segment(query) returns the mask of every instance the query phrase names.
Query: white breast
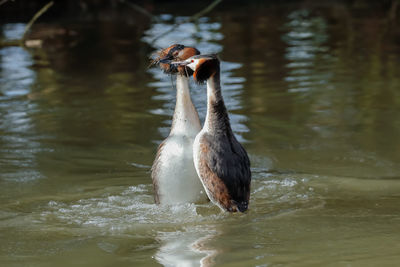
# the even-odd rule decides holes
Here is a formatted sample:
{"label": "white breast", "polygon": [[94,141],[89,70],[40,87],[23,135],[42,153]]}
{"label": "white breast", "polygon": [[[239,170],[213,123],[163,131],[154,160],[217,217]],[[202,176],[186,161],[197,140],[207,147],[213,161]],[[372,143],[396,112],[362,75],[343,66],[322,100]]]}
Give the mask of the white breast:
{"label": "white breast", "polygon": [[152,176],[157,187],[159,200],[161,204],[169,204],[193,202],[199,202],[207,199],[204,189],[195,169],[193,161],[193,142],[201,127],[198,114],[191,100],[190,96],[188,78],[180,75],[177,75],[177,98],[170,135],[164,142],[164,144],[159,152],[159,157],[155,163],[157,167]]}
{"label": "white breast", "polygon": [[157,179],[159,198],[161,204],[171,204],[203,201],[207,199],[204,189],[195,169],[193,161],[193,138],[182,135],[172,135],[166,140],[162,149],[159,159],[159,167],[157,175]]}

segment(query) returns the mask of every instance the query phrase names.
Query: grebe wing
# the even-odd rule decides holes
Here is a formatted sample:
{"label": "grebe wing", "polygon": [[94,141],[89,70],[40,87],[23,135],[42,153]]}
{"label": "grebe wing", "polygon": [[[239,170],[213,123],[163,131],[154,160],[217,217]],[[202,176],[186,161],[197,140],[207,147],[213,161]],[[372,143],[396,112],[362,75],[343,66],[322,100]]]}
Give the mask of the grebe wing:
{"label": "grebe wing", "polygon": [[155,159],[151,168],[151,176],[153,184],[154,192],[154,199],[156,204],[160,204],[159,195],[158,184],[158,180],[159,170],[161,163],[160,157],[166,141],[168,139],[165,139],[158,147]]}
{"label": "grebe wing", "polygon": [[217,188],[238,205],[240,210],[240,205],[245,206],[244,209],[247,209],[248,202],[250,194],[250,183],[251,179],[250,162],[247,153],[238,141],[234,138],[219,137],[213,135],[205,134],[200,141],[200,173],[203,180],[210,180],[214,181],[214,187],[210,181],[207,181],[206,186],[211,190]]}

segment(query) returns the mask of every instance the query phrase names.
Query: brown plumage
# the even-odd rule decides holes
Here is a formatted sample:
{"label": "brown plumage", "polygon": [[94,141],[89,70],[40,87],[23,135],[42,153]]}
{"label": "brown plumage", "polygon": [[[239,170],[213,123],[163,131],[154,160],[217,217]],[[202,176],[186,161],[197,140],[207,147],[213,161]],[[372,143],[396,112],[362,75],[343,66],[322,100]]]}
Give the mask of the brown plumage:
{"label": "brown plumage", "polygon": [[[216,173],[211,170],[204,156],[200,158],[198,168],[200,169],[203,184],[208,190],[209,198],[215,201],[218,201],[222,207],[226,210],[233,211],[238,211],[233,209],[230,201],[231,197],[227,188],[223,181],[218,177]],[[209,148],[201,142],[200,147],[202,155],[207,155]]]}
{"label": "brown plumage", "polygon": [[164,63],[162,61],[169,60],[173,60],[177,61],[184,60],[191,57],[195,55],[199,55],[200,53],[196,48],[192,47],[187,47],[183,45],[179,44],[174,44],[166,48],[161,50],[157,52],[157,56],[153,61],[152,59],[151,65],[156,65],[158,64],[161,69],[167,74],[175,74],[180,73],[178,74],[190,77],[194,72],[189,68],[184,67],[186,66],[177,66],[172,64]]}
{"label": "brown plumage", "polygon": [[250,162],[247,153],[241,144],[238,142],[233,133],[230,125],[229,118],[222,96],[220,84],[220,63],[218,59],[215,55],[198,55],[181,62],[173,62],[178,66],[186,66],[190,68],[194,71],[194,79],[199,83],[207,81],[207,113],[204,125],[202,129],[196,137],[193,147],[193,156],[196,170],[211,201],[226,211],[234,212],[238,211],[243,212],[247,210],[249,202],[251,177]]}

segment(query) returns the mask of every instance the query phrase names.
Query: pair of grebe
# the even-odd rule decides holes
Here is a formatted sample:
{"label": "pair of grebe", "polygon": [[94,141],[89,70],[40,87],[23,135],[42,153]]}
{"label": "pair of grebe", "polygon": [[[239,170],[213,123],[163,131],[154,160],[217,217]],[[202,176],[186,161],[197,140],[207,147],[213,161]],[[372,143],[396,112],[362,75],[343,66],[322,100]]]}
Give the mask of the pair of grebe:
{"label": "pair of grebe", "polygon": [[[233,212],[239,211],[243,212],[248,209],[250,190],[251,175],[249,158],[245,150],[235,137],[231,128],[228,115],[221,92],[220,79],[220,62],[215,55],[201,55],[197,49],[176,44],[161,51],[156,61],[165,72],[177,74],[177,94],[176,105],[170,134],[158,148],[157,155],[152,168],[152,178],[155,191],[155,202],[161,204],[168,204],[204,201],[208,198],[223,210]],[[190,98],[189,85],[189,79],[192,74],[197,83],[207,82],[207,112],[203,128],[201,128],[198,114]]]}

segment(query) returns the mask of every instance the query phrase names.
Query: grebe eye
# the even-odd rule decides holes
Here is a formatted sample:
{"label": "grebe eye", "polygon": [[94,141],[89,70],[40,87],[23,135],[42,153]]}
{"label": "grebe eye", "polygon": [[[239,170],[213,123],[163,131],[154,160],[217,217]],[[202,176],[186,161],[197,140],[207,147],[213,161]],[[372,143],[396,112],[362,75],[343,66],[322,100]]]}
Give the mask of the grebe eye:
{"label": "grebe eye", "polygon": [[191,60],[191,63],[195,62],[193,61],[195,60]]}

